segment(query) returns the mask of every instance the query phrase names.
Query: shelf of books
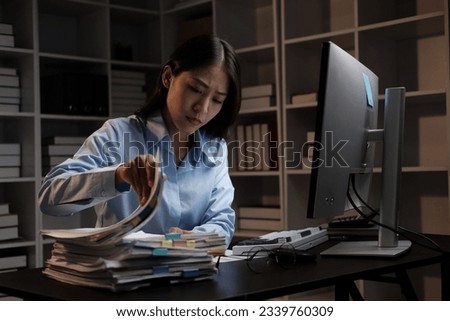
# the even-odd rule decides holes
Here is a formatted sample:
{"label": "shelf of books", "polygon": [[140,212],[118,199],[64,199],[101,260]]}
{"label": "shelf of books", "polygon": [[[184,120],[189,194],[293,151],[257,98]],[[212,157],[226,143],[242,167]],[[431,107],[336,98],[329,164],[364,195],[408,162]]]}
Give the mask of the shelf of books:
{"label": "shelf of books", "polygon": [[[272,230],[279,230],[286,227],[280,200],[282,169],[279,158],[279,148],[281,141],[280,127],[281,123],[280,110],[279,53],[277,44],[278,38],[278,6],[277,1],[216,1],[216,18],[215,22],[216,32],[227,40],[235,47],[240,59],[242,80],[242,97],[240,114],[232,133],[232,138],[229,145],[231,177],[236,190],[235,194],[234,207],[236,211],[236,236],[249,237]],[[233,25],[228,22],[231,13],[235,17]]]}
{"label": "shelf of books", "polygon": [[[34,140],[36,126],[34,120],[35,107],[34,102],[34,45],[32,33],[32,1],[20,1],[0,1],[0,125],[1,129],[0,138],[0,273],[36,265],[36,241],[35,198],[35,144]],[[15,300],[15,298],[0,293],[0,300]]]}
{"label": "shelf of books", "polygon": [[13,240],[17,240],[19,237],[19,222],[17,213],[12,213],[9,208],[9,203],[0,204],[0,241]]}
{"label": "shelf of books", "polygon": [[[404,134],[401,209],[406,215],[400,215],[400,224],[415,231],[429,233],[448,234],[450,230],[448,163],[449,142],[448,138],[449,82],[449,54],[448,1],[436,0],[377,1],[351,0],[331,1],[281,0],[282,100],[283,140],[292,141],[295,148],[285,148],[284,205],[289,227],[304,227],[320,223],[306,219],[307,193],[309,186],[309,173],[307,168],[308,138],[314,129],[321,47],[323,41],[332,41],[364,63],[378,75],[380,83],[378,96],[380,106],[384,105],[384,91],[386,87],[406,86],[406,109]],[[378,191],[382,171],[377,167],[373,174],[374,190]],[[424,288],[430,288],[430,280],[426,279]],[[424,296],[434,292],[425,290]],[[380,156],[375,166],[380,166]],[[381,108],[380,121],[384,117]],[[375,192],[374,199],[380,196]]]}

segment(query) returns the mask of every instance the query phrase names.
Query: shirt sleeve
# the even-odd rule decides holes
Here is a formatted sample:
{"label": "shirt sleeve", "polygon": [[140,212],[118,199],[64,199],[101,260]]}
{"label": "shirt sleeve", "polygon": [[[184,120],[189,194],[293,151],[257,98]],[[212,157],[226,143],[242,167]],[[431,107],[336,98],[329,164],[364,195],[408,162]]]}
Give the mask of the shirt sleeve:
{"label": "shirt sleeve", "polygon": [[122,192],[130,189],[130,186],[122,186],[122,191],[115,188],[115,169],[120,165],[122,160],[119,158],[114,158],[109,154],[104,152],[111,142],[118,141],[115,138],[117,130],[111,122],[107,121],[104,126],[88,137],[75,155],[51,170],[44,179],[43,183],[39,191],[38,200],[41,211],[46,214],[62,216],[70,215],[110,199],[118,195]]}

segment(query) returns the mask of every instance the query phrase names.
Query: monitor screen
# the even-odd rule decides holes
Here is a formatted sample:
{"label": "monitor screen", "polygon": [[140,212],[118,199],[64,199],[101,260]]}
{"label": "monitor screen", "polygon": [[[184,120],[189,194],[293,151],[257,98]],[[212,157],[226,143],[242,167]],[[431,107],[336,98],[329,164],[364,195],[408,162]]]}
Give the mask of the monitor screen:
{"label": "monitor screen", "polygon": [[323,43],[316,121],[315,137],[309,197],[307,216],[311,218],[331,218],[342,215],[344,211],[352,208],[348,202],[347,192],[351,174],[355,174],[355,183],[360,196],[367,199],[369,193],[374,162],[375,143],[367,139],[369,131],[377,128],[378,112],[378,78],[375,74],[347,52],[331,42]]}

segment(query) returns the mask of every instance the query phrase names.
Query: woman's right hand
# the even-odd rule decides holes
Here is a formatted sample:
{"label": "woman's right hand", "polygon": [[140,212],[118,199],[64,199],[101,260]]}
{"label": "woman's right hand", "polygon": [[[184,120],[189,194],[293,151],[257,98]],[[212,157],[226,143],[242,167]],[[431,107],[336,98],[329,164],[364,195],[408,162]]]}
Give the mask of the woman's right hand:
{"label": "woman's right hand", "polygon": [[155,158],[150,154],[143,155],[139,155],[132,160],[118,167],[115,173],[115,182],[116,186],[125,183],[130,184],[137,194],[141,205],[144,205],[148,199],[155,179],[155,169],[156,165]]}

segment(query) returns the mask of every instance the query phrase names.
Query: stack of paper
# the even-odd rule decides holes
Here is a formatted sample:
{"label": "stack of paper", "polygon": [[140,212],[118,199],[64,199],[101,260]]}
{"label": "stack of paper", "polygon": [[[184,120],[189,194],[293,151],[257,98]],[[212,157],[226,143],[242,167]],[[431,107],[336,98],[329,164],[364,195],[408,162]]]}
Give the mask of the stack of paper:
{"label": "stack of paper", "polygon": [[[17,69],[13,68],[4,67],[0,67],[0,112],[19,112],[21,99],[20,79],[18,73]],[[2,35],[0,33],[0,44]],[[2,29],[1,26],[2,24],[0,22],[0,29]]]}
{"label": "stack of paper", "polygon": [[224,255],[226,248],[226,241],[224,236],[220,236],[215,233],[192,233],[184,234],[170,233],[165,235],[151,234],[140,231],[129,235],[125,237],[125,241],[133,242],[135,247],[142,248],[148,248],[152,249],[159,248],[166,248],[173,251],[177,250],[182,251],[186,251],[192,249],[197,249],[206,250],[209,255]]}
{"label": "stack of paper", "polygon": [[163,177],[160,169],[156,167],[154,187],[147,203],[137,208],[133,213],[123,220],[111,226],[100,228],[78,229],[66,230],[62,229],[42,230],[42,234],[55,239],[51,258],[46,263],[44,274],[57,280],[71,284],[110,289],[114,291],[130,290],[163,282],[171,283],[202,280],[212,277],[217,271],[210,251],[218,247],[221,239],[223,248],[226,240],[211,234],[190,234],[190,244],[186,239],[186,246],[182,246],[182,238],[179,234],[155,235],[138,232],[154,215],[163,183]]}
{"label": "stack of paper", "polygon": [[167,282],[172,283],[208,279],[217,272],[211,256],[206,249],[168,247],[136,246],[132,240],[123,241],[116,243],[108,242],[87,246],[83,244],[71,243],[58,240],[54,245],[51,258],[46,262],[47,266],[43,274],[66,283],[109,289],[113,291],[122,291],[131,290],[141,287]]}
{"label": "stack of paper", "polygon": [[11,24],[0,22],[0,46],[9,47],[15,47],[15,37],[13,31],[13,25]]}

